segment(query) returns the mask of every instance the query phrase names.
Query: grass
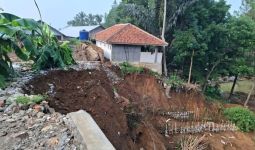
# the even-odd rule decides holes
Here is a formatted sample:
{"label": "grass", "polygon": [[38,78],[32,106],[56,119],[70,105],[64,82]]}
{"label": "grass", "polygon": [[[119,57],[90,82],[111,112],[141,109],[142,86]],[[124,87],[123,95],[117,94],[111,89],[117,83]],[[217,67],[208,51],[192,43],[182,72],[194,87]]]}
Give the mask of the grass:
{"label": "grass", "polygon": [[144,68],[140,67],[136,67],[132,65],[127,62],[124,62],[120,64],[120,68],[122,73],[122,75],[130,74],[131,73],[138,73],[138,74],[143,72],[144,70]]}
{"label": "grass", "polygon": [[[243,80],[241,81],[237,81],[237,83],[235,87],[234,92],[241,92],[249,94],[248,93],[250,92],[253,82],[250,80]],[[221,90],[224,92],[230,92],[230,91],[232,87],[233,82],[229,82],[227,83],[222,83],[220,86]],[[253,94],[255,94],[254,92]]]}
{"label": "grass", "polygon": [[16,99],[16,101],[17,103],[26,105],[34,103],[38,104],[44,100],[46,98],[44,96],[40,95],[33,95],[29,96],[18,96]]}

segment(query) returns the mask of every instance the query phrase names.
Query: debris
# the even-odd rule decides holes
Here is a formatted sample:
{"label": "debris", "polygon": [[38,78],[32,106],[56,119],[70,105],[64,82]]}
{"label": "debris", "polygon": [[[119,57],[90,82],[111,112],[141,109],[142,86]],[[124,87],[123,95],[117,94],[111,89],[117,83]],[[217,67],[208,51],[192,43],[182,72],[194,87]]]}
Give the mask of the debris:
{"label": "debris", "polygon": [[4,100],[0,100],[0,107],[4,107],[5,105],[5,101]]}
{"label": "debris", "polygon": [[60,140],[56,137],[54,137],[50,139],[49,138],[48,143],[51,147],[55,145],[58,145],[59,141]]}
{"label": "debris", "polygon": [[53,129],[53,127],[54,126],[50,125],[45,127],[40,131],[44,132],[48,132],[46,131]]}
{"label": "debris", "polygon": [[34,105],[33,108],[36,112],[39,112],[43,110],[42,106],[38,105]]}
{"label": "debris", "polygon": [[225,145],[227,143],[225,141],[221,140],[221,143]]}
{"label": "debris", "polygon": [[37,118],[42,118],[44,115],[44,113],[42,112],[38,112],[37,114]]}
{"label": "debris", "polygon": [[0,133],[0,137],[6,136],[7,134],[7,132],[5,131],[1,131]]}
{"label": "debris", "polygon": [[12,113],[13,112],[13,108],[18,105],[16,103],[15,101],[14,103],[13,103],[6,108],[4,112],[5,113]]}
{"label": "debris", "polygon": [[25,131],[21,131],[23,132],[20,132],[14,135],[15,138],[21,138],[22,139],[30,137],[29,136],[27,132]]}

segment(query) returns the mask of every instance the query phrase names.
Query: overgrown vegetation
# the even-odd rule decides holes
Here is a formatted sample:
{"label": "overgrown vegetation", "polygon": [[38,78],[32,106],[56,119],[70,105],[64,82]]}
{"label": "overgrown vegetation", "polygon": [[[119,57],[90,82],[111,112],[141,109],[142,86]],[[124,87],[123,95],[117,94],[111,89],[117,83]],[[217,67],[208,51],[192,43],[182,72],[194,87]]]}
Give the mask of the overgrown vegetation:
{"label": "overgrown vegetation", "polygon": [[217,100],[221,99],[221,91],[219,87],[215,86],[207,86],[206,91],[205,89],[205,94],[208,98],[213,99],[217,99]]}
{"label": "overgrown vegetation", "polygon": [[229,120],[236,124],[236,126],[238,126],[240,130],[245,132],[254,131],[255,129],[255,116],[254,112],[253,112],[246,108],[240,107],[231,107],[233,108],[228,108],[224,110],[224,114],[228,120]]}
{"label": "overgrown vegetation", "polygon": [[27,96],[20,96],[16,97],[16,102],[20,104],[26,105],[33,104],[33,103],[38,104],[44,100],[45,98],[46,100],[46,97],[41,95],[33,95],[29,96],[25,95]]}
{"label": "overgrown vegetation", "polygon": [[122,75],[124,75],[132,73],[138,73],[138,74],[143,72],[144,70],[144,68],[140,67],[136,67],[132,65],[127,62],[124,62],[120,64],[120,67]]}
{"label": "overgrown vegetation", "polygon": [[166,84],[167,84],[173,88],[178,88],[183,86],[185,82],[185,81],[181,79],[178,75],[172,74],[174,75],[171,75],[168,79],[167,81],[166,79]]}
{"label": "overgrown vegetation", "polygon": [[[201,86],[204,93],[207,88],[208,81],[221,76],[243,75],[243,68],[249,71],[249,73],[254,74],[254,61],[255,57],[254,53],[255,45],[255,21],[253,12],[255,11],[254,3],[248,0],[244,0],[245,10],[238,15],[231,15],[229,12],[230,6],[223,0],[189,0],[181,1],[177,0],[167,1],[165,38],[166,42],[170,43],[166,50],[167,69],[172,71],[176,69],[178,73],[186,82],[189,77],[190,68],[192,68],[191,75],[191,83],[199,83]],[[163,22],[164,6],[164,0],[122,0],[118,6],[115,2],[112,8],[106,19],[106,26],[110,26],[117,23],[124,23],[128,22],[134,24],[143,29],[159,37],[160,36]],[[193,63],[191,63],[191,58],[193,58]]]}

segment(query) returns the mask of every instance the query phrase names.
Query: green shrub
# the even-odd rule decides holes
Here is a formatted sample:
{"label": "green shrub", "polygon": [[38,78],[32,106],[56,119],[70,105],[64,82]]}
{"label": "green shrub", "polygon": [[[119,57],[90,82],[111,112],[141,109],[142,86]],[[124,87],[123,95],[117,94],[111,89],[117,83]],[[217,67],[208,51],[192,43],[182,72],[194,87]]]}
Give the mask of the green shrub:
{"label": "green shrub", "polygon": [[20,96],[16,97],[16,101],[17,103],[26,105],[34,103],[38,104],[44,100],[46,98],[44,96],[40,95],[33,95],[29,96]]}
{"label": "green shrub", "polygon": [[255,129],[255,114],[253,112],[246,108],[240,107],[235,107],[231,108],[228,108],[224,110],[224,114],[227,119],[236,124],[236,126],[238,126],[240,130],[245,132],[254,131]]}
{"label": "green shrub", "polygon": [[176,88],[180,87],[186,82],[183,80],[178,76],[176,75],[171,75],[168,79],[167,81],[166,79],[166,84],[170,85],[171,87]]}
{"label": "green shrub", "polygon": [[31,97],[30,95],[30,99],[33,103],[37,103],[37,104],[41,102],[45,99],[46,99],[46,97],[41,95],[32,95]]}
{"label": "green shrub", "polygon": [[142,73],[144,70],[145,69],[141,67],[137,67],[133,66],[127,62],[124,62],[120,64],[120,67],[122,75],[125,75],[131,73]]}
{"label": "green shrub", "polygon": [[215,99],[221,99],[221,93],[220,88],[213,86],[208,86],[205,91],[205,95],[210,98]]}
{"label": "green shrub", "polygon": [[31,104],[30,98],[26,96],[20,96],[16,97],[16,102],[20,104],[26,105]]}

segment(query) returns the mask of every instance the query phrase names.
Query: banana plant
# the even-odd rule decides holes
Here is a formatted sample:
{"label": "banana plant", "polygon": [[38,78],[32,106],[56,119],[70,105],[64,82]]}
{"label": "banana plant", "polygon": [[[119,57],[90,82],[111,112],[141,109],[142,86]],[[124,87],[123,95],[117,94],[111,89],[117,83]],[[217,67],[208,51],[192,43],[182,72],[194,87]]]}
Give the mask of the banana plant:
{"label": "banana plant", "polygon": [[6,13],[0,13],[0,88],[4,78],[14,75],[13,66],[12,68],[12,63],[8,55],[11,52],[15,52],[20,59],[24,61],[32,60],[34,63],[33,67],[38,70],[56,67],[64,67],[73,63],[74,63],[74,59],[72,57],[72,52],[70,48],[67,43],[60,43],[54,35],[49,28],[47,24],[42,24],[32,19],[27,19],[21,18],[12,14]]}

